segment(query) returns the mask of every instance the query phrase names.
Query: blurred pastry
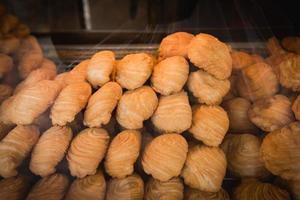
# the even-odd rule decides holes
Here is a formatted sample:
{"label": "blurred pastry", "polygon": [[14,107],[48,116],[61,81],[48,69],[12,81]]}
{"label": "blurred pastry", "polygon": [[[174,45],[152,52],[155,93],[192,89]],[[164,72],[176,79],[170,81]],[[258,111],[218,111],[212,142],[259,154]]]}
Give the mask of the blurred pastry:
{"label": "blurred pastry", "polygon": [[192,121],[192,112],[188,99],[187,93],[182,91],[182,92],[167,96],[160,96],[158,104],[158,106],[151,119],[151,120],[155,127],[157,129],[161,132],[168,132],[181,133],[190,128]]}
{"label": "blurred pastry", "polygon": [[144,183],[142,179],[139,175],[135,174],[134,174],[121,179],[114,178],[109,181],[107,187],[106,200],[143,200],[144,192]]}
{"label": "blurred pastry", "polygon": [[115,62],[115,56],[114,52],[110,51],[102,51],[95,53],[90,60],[90,61],[87,68],[87,79],[91,84],[94,88],[100,87],[110,80],[110,76],[113,71]]}
{"label": "blurred pastry", "polygon": [[300,179],[300,136],[299,138],[300,130],[300,122],[294,122],[280,129],[278,129],[266,135],[261,146],[261,154],[266,167],[272,174],[277,175],[284,179],[293,180]]}
{"label": "blurred pastry", "polygon": [[289,200],[291,199],[289,193],[285,190],[281,189],[278,187],[269,183],[264,183],[257,181],[259,180],[251,179],[246,179],[242,181],[242,182],[235,190],[233,195],[234,199],[239,200],[263,200],[261,199],[270,200]]}
{"label": "blurred pastry", "polygon": [[154,59],[149,55],[145,53],[139,53],[135,54],[131,54],[127,55],[120,60],[117,64],[116,75],[116,81],[124,88],[129,89],[127,90],[132,90],[142,86],[148,79],[151,75],[154,63]]}
{"label": "blurred pastry", "polygon": [[87,176],[84,178],[79,178],[74,180],[70,186],[70,187],[67,194],[66,195],[65,200],[103,200],[105,199],[106,187],[106,182],[104,178],[103,173],[100,171],[93,175]]}
{"label": "blurred pastry", "polygon": [[234,51],[232,52],[231,53],[232,63],[232,67],[233,71],[238,71],[243,68],[253,64],[256,63],[253,58],[252,56],[245,52],[241,51]]}
{"label": "blurred pastry", "polygon": [[187,188],[185,191],[185,200],[230,200],[229,194],[222,188],[217,192],[206,192],[191,188]]}
{"label": "blurred pastry", "polygon": [[123,96],[121,98],[118,104],[116,115],[116,118],[119,124],[123,127],[127,129],[139,129],[143,127],[143,122],[151,117],[157,106],[158,102],[157,96],[156,95],[152,88],[148,86],[143,86],[139,88],[134,90],[125,92]]}
{"label": "blurred pastry", "polygon": [[253,58],[254,63],[264,62],[264,59],[261,55],[257,54],[251,54],[252,60]]}
{"label": "blurred pastry", "polygon": [[73,140],[68,151],[67,158],[69,165],[69,169],[72,175],[81,178],[85,177],[87,175],[91,175],[95,174],[98,166],[104,157],[108,146],[109,140],[109,136],[107,132],[103,129],[99,128],[87,128],[80,132]]}
{"label": "blurred pastry", "polygon": [[53,174],[53,175],[45,177],[39,180],[33,187],[27,197],[26,200],[62,200],[68,188],[69,182],[68,178],[64,175],[60,174]]}
{"label": "blurred pastry", "polygon": [[32,124],[35,119],[40,115],[47,110],[47,109],[53,102],[57,96],[60,91],[60,85],[53,81],[47,80],[43,80],[29,87],[27,87],[22,90],[15,95],[5,100],[1,106],[2,107],[0,113],[1,118],[3,122],[7,123],[11,122],[17,124],[27,125],[28,124]]}
{"label": "blurred pastry", "polygon": [[13,89],[11,86],[4,84],[0,84],[0,104],[6,99],[12,95]]}
{"label": "blurred pastry", "polygon": [[51,60],[44,58],[40,68],[37,69],[31,72],[30,73],[25,80],[24,80],[18,84],[14,91],[15,94],[24,88],[35,85],[37,83],[42,80],[51,80],[55,78],[56,76],[56,66]]}
{"label": "blurred pastry", "polygon": [[26,36],[30,35],[30,28],[26,25],[27,24],[19,23],[13,31],[13,33],[16,37],[21,38],[28,37]]}
{"label": "blurred pastry", "polygon": [[0,141],[13,129],[14,125],[12,124],[4,124],[4,123],[0,121]]}
{"label": "blurred pastry", "polygon": [[75,83],[68,85],[64,88],[62,90],[55,101],[53,106],[52,106],[50,118],[52,119],[52,124],[55,125],[65,126],[68,122],[72,122],[74,119],[76,114],[77,114],[85,107],[92,92],[91,88],[89,84],[85,82],[77,82],[79,83]]}
{"label": "blurred pastry", "polygon": [[184,57],[178,56],[173,56],[163,60],[156,65],[154,67],[151,79],[151,83],[154,90],[159,93],[163,95],[168,95],[179,92],[181,91],[188,78],[189,70],[189,66],[187,61],[186,61]]}
{"label": "blurred pastry", "polygon": [[272,37],[267,40],[266,47],[268,51],[271,56],[278,56],[282,54],[285,54],[286,52],[282,47],[280,44],[279,40],[275,37],[274,36]]}
{"label": "blurred pastry", "polygon": [[194,38],[194,35],[191,34],[186,32],[175,32],[177,33],[170,34],[163,38],[161,42],[158,50],[159,52],[159,56],[160,60],[168,57],[177,56],[182,56],[186,58],[187,58],[188,46],[193,38]]}
{"label": "blurred pastry", "polygon": [[87,107],[84,114],[84,124],[89,127],[100,127],[109,123],[110,119],[111,119],[112,113],[116,106],[122,95],[122,88],[117,83],[113,82],[110,82],[106,83],[92,95],[89,99]]}
{"label": "blurred pastry", "polygon": [[262,178],[268,176],[270,173],[266,169],[260,154],[260,149],[262,141],[259,137],[255,136],[252,134],[228,134],[225,138],[221,146],[226,155],[227,161],[227,167],[230,172],[234,175],[240,177],[253,177]]}
{"label": "blurred pastry", "polygon": [[9,55],[13,54],[18,50],[20,45],[20,41],[17,37],[11,36],[7,36],[1,39],[0,40],[0,53],[8,54]]}
{"label": "blurred pastry", "polygon": [[217,105],[221,103],[222,102],[222,98],[227,94],[230,88],[230,81],[228,80],[220,80],[218,79],[206,72],[201,70],[197,70],[199,71],[193,72],[189,75],[188,83],[187,83],[189,91],[191,91],[193,95],[193,96],[197,98],[199,103],[203,103],[209,105]]}
{"label": "blurred pastry", "polygon": [[146,184],[145,189],[145,194],[144,199],[147,200],[183,200],[184,193],[184,186],[180,178],[173,178],[168,181],[164,182],[155,179],[151,177]]}
{"label": "blurred pastry", "polygon": [[0,31],[1,32],[5,34],[7,34],[11,32],[12,30],[16,28],[19,22],[19,20],[16,16],[9,14],[5,14],[7,15],[1,16],[1,20],[0,22],[1,26]]}
{"label": "blurred pastry", "polygon": [[272,96],[278,92],[279,88],[279,86],[277,78],[272,68],[268,64],[261,62],[262,63],[257,63],[246,67],[241,70],[241,72],[238,77],[237,84],[237,88],[240,95],[240,96],[252,101],[254,101],[268,97]]}
{"label": "blurred pastry", "polygon": [[194,37],[190,43],[188,50],[188,56],[191,62],[196,66],[200,68],[219,79],[223,80],[228,78],[231,74],[232,68],[232,59],[230,55],[229,49],[226,44],[220,41],[213,36],[208,34],[200,33]]}
{"label": "blurred pastry", "polygon": [[31,155],[30,169],[34,174],[42,176],[42,177],[47,176],[55,172],[57,164],[62,160],[65,154],[70,142],[72,138],[72,132],[71,128],[67,127],[54,126],[43,133],[35,146]]}
{"label": "blurred pastry", "polygon": [[226,158],[224,152],[220,148],[216,147],[210,147],[197,145],[191,148],[190,147],[184,167],[181,173],[185,184],[192,188],[198,189],[202,191],[209,192],[218,192],[221,188],[222,181],[225,175],[227,162],[226,163]]}
{"label": "blurred pastry", "polygon": [[292,106],[292,109],[297,120],[300,121],[300,96],[299,94],[296,100],[295,100]]}
{"label": "blurred pastry", "polygon": [[270,132],[283,127],[284,126],[294,121],[294,118],[293,113],[291,107],[292,106],[290,101],[286,96],[280,95],[275,95],[275,96],[259,100],[253,103],[248,112],[249,118],[251,121],[253,123],[261,129],[265,131]]}
{"label": "blurred pastry", "polygon": [[13,66],[13,59],[9,56],[5,54],[0,53],[0,78],[3,78],[4,75],[8,73],[8,72],[12,70]]}
{"label": "blurred pastry", "polygon": [[23,176],[18,176],[14,177],[3,179],[0,182],[0,195],[1,199],[6,200],[18,200],[23,199],[25,198],[30,187],[29,179],[27,177]]}
{"label": "blurred pastry", "polygon": [[282,46],[287,50],[295,53],[300,54],[300,37],[295,37],[291,36],[289,37],[285,37],[281,42]]}
{"label": "blurred pastry", "polygon": [[118,178],[123,178],[127,176],[132,174],[134,170],[134,165],[139,155],[141,144],[141,132],[134,130],[125,130],[115,136],[111,142],[109,146],[105,160],[105,169],[108,174],[113,177]]}
{"label": "blurred pastry", "polygon": [[224,137],[229,127],[229,120],[226,112],[222,107],[218,106],[212,106],[200,105],[202,106],[197,106],[193,108],[193,116],[192,125],[189,131],[195,138],[201,141],[205,144],[211,146],[218,146],[221,144]]}
{"label": "blurred pastry", "polygon": [[185,139],[181,135],[177,134],[165,134],[157,137],[152,140],[147,146],[144,152],[142,159],[142,165],[144,170],[147,174],[151,174],[155,179],[162,181],[168,181],[173,177],[177,177],[180,173],[186,159],[188,149],[188,145]]}
{"label": "blurred pastry", "polygon": [[15,176],[18,174],[17,169],[21,163],[29,154],[31,150],[35,144],[38,140],[40,134],[38,128],[35,126],[25,126],[19,125],[7,134],[8,135],[1,140],[0,145],[0,175],[5,178]]}
{"label": "blurred pastry", "polygon": [[244,98],[238,97],[231,99],[222,103],[222,107],[224,108],[228,115],[229,121],[229,128],[230,132],[235,133],[254,133],[258,132],[258,128],[249,120],[248,115],[248,111],[251,106],[251,102],[248,100]]}

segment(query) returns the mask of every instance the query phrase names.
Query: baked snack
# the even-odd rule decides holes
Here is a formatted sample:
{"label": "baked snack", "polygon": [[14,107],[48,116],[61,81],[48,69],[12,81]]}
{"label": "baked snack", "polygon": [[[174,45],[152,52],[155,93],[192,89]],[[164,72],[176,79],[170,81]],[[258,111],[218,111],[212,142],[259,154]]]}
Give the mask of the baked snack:
{"label": "baked snack", "polygon": [[139,155],[141,144],[141,132],[134,130],[125,130],[116,135],[111,142],[107,151],[107,154],[105,160],[105,164],[104,162],[106,172],[111,176],[117,178],[123,178],[127,176],[132,174],[134,170],[134,165]]}
{"label": "baked snack", "polygon": [[57,76],[55,80],[59,82],[63,87],[70,84],[79,83],[86,81],[87,77],[87,70],[90,60],[88,59],[82,61],[74,67],[71,71],[67,72],[65,72]]}
{"label": "baked snack", "polygon": [[232,52],[231,53],[232,63],[232,67],[233,71],[238,71],[243,68],[253,64],[256,63],[253,58],[252,56],[245,52],[241,51],[234,51]]}
{"label": "baked snack", "polygon": [[187,188],[185,191],[185,200],[230,200],[229,193],[228,195],[227,191],[222,188],[217,192],[206,192],[191,188]]}
{"label": "baked snack", "polygon": [[216,147],[209,147],[204,145],[200,146],[201,145],[197,145],[191,148],[190,147],[184,167],[181,173],[185,184],[192,188],[198,189],[202,191],[209,192],[217,192],[221,189],[221,185],[226,171],[226,166],[227,164],[224,152],[220,148]]}
{"label": "baked snack", "polygon": [[177,56],[182,56],[186,58],[187,58],[188,46],[193,38],[194,38],[194,35],[191,34],[186,32],[175,32],[177,33],[170,34],[163,38],[161,42],[158,50],[159,52],[159,60],[164,59],[168,57]]}
{"label": "baked snack", "polygon": [[262,158],[265,164],[265,166],[272,174],[277,175],[284,179],[291,180],[295,180],[300,179],[300,136],[299,138],[300,130],[300,122],[294,122],[280,129],[278,129],[266,135],[261,146],[261,152]]}
{"label": "baked snack", "polygon": [[298,95],[298,96],[294,102],[293,101],[292,109],[294,113],[295,117],[299,122],[300,120],[300,95]]}
{"label": "baked snack", "polygon": [[0,121],[0,141],[13,129],[14,125],[12,124],[4,124],[4,123]]}
{"label": "baked snack", "polygon": [[0,195],[1,199],[12,200],[16,200],[23,199],[25,198],[30,187],[29,179],[27,177],[23,176],[18,176],[14,177],[3,179],[0,182]]}
{"label": "baked snack", "polygon": [[4,84],[0,84],[0,104],[5,100],[11,96],[13,91],[13,88],[11,86]]}
{"label": "baked snack", "polygon": [[134,174],[121,179],[114,178],[109,181],[107,186],[107,190],[106,199],[109,200],[143,200],[144,192],[144,183],[142,179],[139,175],[135,174]]}
{"label": "baked snack", "polygon": [[67,194],[66,195],[65,200],[81,200],[79,199],[85,200],[83,199],[90,200],[103,200],[105,199],[106,187],[106,182],[104,178],[103,174],[100,170],[94,175],[87,176],[84,178],[79,178],[74,180],[70,186],[70,187]]}
{"label": "baked snack", "polygon": [[20,45],[20,39],[17,38],[17,37],[9,35],[10,36],[6,36],[0,39],[0,53],[8,54],[12,54],[16,52],[18,49]]}
{"label": "baked snack", "polygon": [[257,63],[249,66],[242,69],[237,81],[237,88],[240,95],[240,96],[252,101],[254,101],[272,96],[278,92],[279,88],[279,84],[276,76],[272,68],[272,67],[265,63],[261,62],[262,63]]}
{"label": "baked snack", "polygon": [[112,114],[112,113],[116,106],[122,95],[122,88],[117,83],[113,82],[107,82],[90,97],[84,114],[84,125],[88,126],[89,127],[101,127],[102,125],[106,125],[110,121]]}
{"label": "baked snack", "polygon": [[240,177],[252,177],[263,178],[271,174],[265,169],[263,161],[260,154],[260,150],[262,139],[252,134],[228,134],[225,138],[221,146],[226,156],[227,160],[227,167],[230,172],[234,175]]}
{"label": "baked snack", "polygon": [[199,103],[203,103],[209,105],[217,105],[221,103],[224,96],[229,92],[230,86],[230,81],[226,79],[227,80],[220,80],[216,78],[208,73],[202,70],[198,70],[198,71],[190,73],[187,84],[188,85],[188,89],[192,92],[193,96],[197,98]]}
{"label": "baked snack", "polygon": [[253,103],[248,112],[249,118],[251,121],[253,123],[261,129],[267,132],[270,132],[283,127],[284,126],[294,121],[294,118],[293,113],[291,107],[291,103],[289,99],[285,96],[281,95],[275,95],[275,96],[259,100]]}
{"label": "baked snack", "polygon": [[0,78],[3,78],[4,75],[8,73],[8,72],[12,70],[13,66],[13,59],[9,56],[5,54],[0,53]]}
{"label": "baked snack", "polygon": [[228,78],[231,74],[232,68],[232,58],[231,58],[228,46],[213,36],[208,34],[200,33],[193,38],[189,45],[188,50],[188,57],[193,64],[199,68],[205,71],[219,79],[223,80]]}
{"label": "baked snack", "polygon": [[174,177],[178,176],[180,173],[186,159],[188,149],[188,145],[185,139],[181,135],[177,134],[165,134],[157,137],[152,140],[146,147],[143,154],[142,161],[142,165],[144,170],[147,174],[151,174],[155,179],[162,181],[167,181]]}
{"label": "baked snack", "polygon": [[89,84],[85,82],[80,82],[76,83],[70,84],[63,88],[62,90],[58,96],[51,109],[51,113],[50,116],[53,125],[58,125],[63,126],[67,124],[68,122],[72,122],[77,114],[85,107],[92,92],[91,88]]}
{"label": "baked snack", "polygon": [[157,199],[166,200],[182,200],[184,196],[183,191],[184,193],[184,186],[180,178],[173,178],[168,181],[164,182],[155,179],[151,177],[146,184],[145,188],[145,192],[144,199],[147,200],[159,200]]}
{"label": "baked snack", "polygon": [[39,200],[43,199],[48,200],[62,200],[68,188],[69,182],[68,178],[64,175],[60,174],[53,174],[53,175],[45,177],[39,180],[33,187],[27,197],[26,200]]}
{"label": "baked snack", "polygon": [[94,88],[100,87],[109,81],[110,81],[110,76],[113,71],[115,62],[115,56],[114,52],[110,51],[101,51],[96,53],[95,53],[90,60],[90,61],[87,68],[87,79],[91,84]]}
{"label": "baked snack", "polygon": [[211,146],[218,146],[221,144],[224,137],[229,127],[229,120],[226,112],[222,107],[218,106],[210,106],[203,105],[199,106],[195,106],[193,109],[193,116],[192,125],[189,131],[194,137],[195,138],[201,141],[205,144]]}
{"label": "baked snack", "polygon": [[92,175],[96,173],[96,170],[99,164],[102,160],[104,158],[109,141],[109,136],[107,132],[103,129],[99,128],[87,128],[80,132],[73,140],[68,151],[67,158],[69,164],[69,168],[71,175],[77,177],[82,178],[88,175]]}
{"label": "baked snack", "polygon": [[190,128],[192,121],[192,110],[189,103],[187,93],[182,91],[182,92],[167,96],[160,96],[157,108],[153,115],[152,114],[151,120],[156,129],[161,132],[168,132],[181,133],[189,128]]}
{"label": "baked snack", "polygon": [[21,163],[29,154],[31,150],[35,144],[38,140],[40,134],[38,128],[35,126],[25,126],[19,125],[9,132],[7,136],[3,138],[0,142],[0,175],[5,178],[14,176],[18,175],[17,168]]}
{"label": "baked snack", "polygon": [[40,138],[35,146],[31,155],[30,165],[29,168],[34,174],[42,176],[42,177],[47,176],[55,172],[57,164],[62,160],[65,154],[70,142],[72,138],[72,132],[71,128],[67,127],[53,126],[42,134]]}
{"label": "baked snack", "polygon": [[127,129],[139,129],[143,127],[143,122],[151,117],[157,106],[158,102],[158,100],[156,94],[151,87],[147,86],[143,86],[134,90],[125,92],[123,96],[121,98],[118,104],[116,115],[116,118],[119,124],[123,127]]}
{"label": "baked snack", "polygon": [[181,91],[188,78],[189,71],[189,67],[188,63],[183,56],[173,56],[165,59],[159,62],[158,64],[154,66],[153,72],[151,78],[151,84],[154,90],[159,93],[163,95],[168,95],[176,93]]}
{"label": "baked snack", "polygon": [[295,37],[289,36],[290,37],[286,37],[282,39],[281,43],[283,47],[287,50],[295,53],[300,54],[300,39],[299,37]]}
{"label": "baked snack", "polygon": [[145,53],[139,53],[135,54],[131,54],[127,55],[119,61],[118,60],[116,71],[116,81],[124,88],[131,90],[141,87],[148,79],[151,75],[154,63],[154,59],[149,55]]}

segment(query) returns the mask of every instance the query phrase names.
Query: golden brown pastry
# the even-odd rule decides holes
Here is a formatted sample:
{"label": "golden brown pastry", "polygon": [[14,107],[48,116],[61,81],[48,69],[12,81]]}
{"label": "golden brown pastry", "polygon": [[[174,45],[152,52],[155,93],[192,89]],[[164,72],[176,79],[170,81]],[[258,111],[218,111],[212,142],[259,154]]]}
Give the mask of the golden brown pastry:
{"label": "golden brown pastry", "polygon": [[217,105],[221,103],[222,102],[222,98],[227,94],[230,88],[230,81],[228,80],[220,80],[218,79],[206,72],[201,70],[197,70],[199,71],[193,72],[189,75],[188,83],[187,84],[190,91],[192,92],[193,96],[197,98],[199,103],[204,103],[208,105]]}
{"label": "golden brown pastry", "polygon": [[236,84],[240,96],[252,101],[257,101],[255,100],[261,99],[272,96],[278,92],[279,88],[279,86],[277,78],[272,68],[268,64],[261,62],[262,63],[257,63],[246,67],[242,69],[237,81],[237,86]]}
{"label": "golden brown pastry", "polygon": [[88,104],[84,114],[84,125],[85,125],[89,127],[100,127],[103,125],[108,124],[111,118],[112,112],[115,108],[122,95],[122,89],[118,83],[114,82],[109,82],[107,83],[106,83],[91,96],[88,102]]}
{"label": "golden brown pastry", "polygon": [[191,148],[190,147],[184,167],[180,175],[184,178],[184,183],[190,187],[203,191],[208,192],[217,192],[221,189],[221,185],[226,171],[226,166],[227,164],[224,152],[220,148],[216,147],[211,147],[197,145]]}
{"label": "golden brown pastry", "polygon": [[291,199],[289,193],[285,190],[281,189],[278,187],[269,183],[264,183],[257,181],[259,180],[251,179],[246,179],[242,181],[242,183],[235,189],[234,194],[234,199],[239,200],[263,200],[261,199],[270,200],[289,200]]}
{"label": "golden brown pastry", "polygon": [[21,38],[28,37],[26,36],[30,35],[30,29],[26,24],[20,23],[19,23],[15,29],[14,28],[13,33],[16,37]]}
{"label": "golden brown pastry", "polygon": [[229,194],[222,188],[217,192],[206,192],[191,188],[187,188],[185,192],[185,200],[230,200]]}
{"label": "golden brown pastry", "polygon": [[300,54],[300,38],[298,37],[285,37],[281,42],[282,45],[286,50],[297,53],[298,54]]}
{"label": "golden brown pastry", "polygon": [[36,126],[25,126],[19,125],[7,134],[8,135],[1,140],[0,145],[0,175],[5,178],[14,176],[18,175],[17,168],[21,163],[28,155],[35,144],[38,140],[40,132]]}
{"label": "golden brown pastry", "polygon": [[53,175],[45,177],[39,180],[33,187],[27,197],[26,200],[62,200],[68,188],[69,182],[68,178],[64,175],[60,174],[53,174]]}
{"label": "golden brown pastry", "polygon": [[134,170],[134,165],[139,155],[141,144],[141,132],[134,130],[125,130],[120,133],[115,137],[113,139],[109,146],[105,160],[105,169],[108,174],[113,177],[118,178],[123,178],[127,176],[132,174]]}
{"label": "golden brown pastry", "polygon": [[294,121],[294,118],[293,113],[291,107],[292,106],[290,101],[286,96],[280,95],[276,95],[272,97],[259,100],[253,103],[248,112],[250,121],[253,123],[261,129],[267,132],[270,132],[283,127],[284,126]]}
{"label": "golden brown pastry", "polygon": [[294,90],[292,91],[300,92],[300,55],[293,55],[295,56],[290,56],[290,57],[282,61],[277,67],[278,67],[279,75],[279,80],[282,86]]}
{"label": "golden brown pastry", "polygon": [[72,184],[71,184],[67,194],[65,200],[104,200],[106,191],[106,182],[104,178],[103,173],[100,171],[93,175],[87,176],[84,178],[79,178],[74,180]]}
{"label": "golden brown pastry", "polygon": [[55,78],[56,76],[56,66],[51,60],[44,58],[40,68],[37,69],[31,72],[30,73],[25,80],[18,84],[14,91],[15,94],[21,90],[21,89],[34,85],[40,81],[43,80],[51,80]]}
{"label": "golden brown pastry", "polygon": [[18,68],[20,77],[24,79],[34,70],[40,67],[40,66],[43,61],[43,53],[41,48],[37,40],[34,36],[28,36],[22,40],[20,47],[17,53],[18,64]]}
{"label": "golden brown pastry", "polygon": [[113,71],[115,62],[115,56],[114,52],[110,51],[102,51],[95,53],[90,60],[90,61],[87,68],[87,79],[91,84],[94,88],[96,88],[103,85],[107,82],[110,81],[110,76]]}
{"label": "golden brown pastry", "polygon": [[127,129],[139,129],[143,127],[143,121],[149,119],[152,115],[156,108],[158,103],[158,99],[155,93],[151,87],[147,86],[143,86],[139,88],[134,90],[125,92],[123,96],[121,98],[118,104],[116,115],[116,118],[119,124],[123,127]]}
{"label": "golden brown pastry", "polygon": [[13,66],[13,59],[9,56],[5,54],[0,53],[0,78],[1,78],[10,71],[12,70]]}
{"label": "golden brown pastry", "polygon": [[298,95],[298,96],[294,102],[293,101],[292,109],[297,120],[300,121],[300,95]]}
{"label": "golden brown pastry", "polygon": [[229,120],[226,112],[222,107],[218,106],[212,106],[200,105],[202,106],[197,106],[193,108],[193,116],[192,125],[189,131],[195,138],[201,141],[205,144],[211,146],[219,146],[221,143],[229,127]]}
{"label": "golden brown pastry", "polygon": [[164,182],[155,179],[151,177],[146,184],[145,189],[145,194],[144,199],[147,200],[183,200],[183,196],[184,196],[183,192],[184,188],[183,184],[180,178],[173,178],[168,181]]}
{"label": "golden brown pastry", "polygon": [[57,96],[61,89],[60,85],[53,81],[47,80],[43,80],[29,87],[27,87],[20,91],[15,95],[9,98],[3,102],[2,107],[0,114],[3,121],[7,123],[12,122],[12,123],[25,125],[33,123],[34,119],[47,110],[47,109],[53,102]]}
{"label": "golden brown pastry", "polygon": [[13,36],[7,36],[2,39],[0,39],[0,53],[8,54],[12,54],[16,52],[18,49],[20,45],[20,40],[17,38]]}
{"label": "golden brown pastry", "polygon": [[300,179],[300,136],[299,138],[300,130],[300,122],[294,122],[280,129],[278,129],[266,135],[261,146],[261,154],[266,167],[272,174],[277,175],[284,179],[293,180]]}
{"label": "golden brown pastry", "polygon": [[154,67],[151,79],[151,83],[154,90],[159,93],[163,95],[168,95],[179,92],[181,91],[188,78],[189,71],[189,67],[188,63],[183,56],[173,56],[163,60],[156,65]]}
{"label": "golden brown pastry", "polygon": [[19,23],[19,19],[15,16],[10,14],[5,14],[7,15],[1,16],[1,20],[0,25],[1,23],[1,29],[0,29],[3,34],[7,34],[13,30],[18,24]]}
{"label": "golden brown pastry", "polygon": [[15,177],[8,178],[6,179],[2,179],[0,182],[0,195],[1,199],[6,200],[18,200],[23,199],[25,198],[30,186],[29,180],[27,177],[23,176],[17,176]]}
{"label": "golden brown pastry", "polygon": [[258,132],[258,128],[249,120],[248,115],[248,111],[251,106],[251,102],[248,100],[244,98],[238,97],[231,99],[222,103],[223,108],[224,108],[228,115],[229,121],[229,128],[230,132],[235,133],[254,133]]}
{"label": "golden brown pastry", "polygon": [[233,51],[232,53],[231,51],[232,65],[232,69],[235,71],[237,71],[247,66],[254,64],[256,62],[253,59],[253,57],[247,53],[242,51]]}
{"label": "golden brown pastry", "polygon": [[264,58],[260,55],[256,54],[252,54],[251,56],[254,62],[255,63],[264,62]]}
{"label": "golden brown pastry", "polygon": [[191,34],[186,32],[178,32],[168,35],[162,39],[162,40],[159,47],[159,57],[160,59],[164,59],[168,57],[177,56],[182,56],[186,58],[187,58],[188,46],[193,38],[194,38],[194,35]]}
{"label": "golden brown pastry", "polygon": [[265,177],[269,174],[265,167],[262,159],[260,153],[260,149],[262,141],[259,137],[255,136],[252,134],[228,134],[225,138],[221,146],[226,155],[227,161],[227,166],[229,171],[233,173],[233,175],[240,177],[256,177],[260,178]]}
{"label": "golden brown pastry", "polygon": [[136,54],[131,54],[127,55],[123,58],[117,63],[116,77],[116,81],[124,88],[129,89],[127,90],[132,90],[142,86],[148,79],[151,75],[154,63],[154,62],[153,58],[149,55],[145,53],[138,53]]}
{"label": "golden brown pastry", "polygon": [[4,123],[0,121],[0,141],[11,131],[14,126],[13,124],[4,124]]}
{"label": "golden brown pastry", "polygon": [[62,160],[72,138],[72,132],[71,128],[67,127],[54,126],[43,133],[35,146],[31,155],[30,169],[34,174],[42,176],[42,177],[47,176],[55,172],[57,164]]}
{"label": "golden brown pastry", "polygon": [[147,146],[144,151],[142,159],[142,165],[144,170],[147,174],[151,174],[155,179],[162,181],[167,181],[174,177],[178,176],[180,173],[186,159],[188,149],[188,145],[185,139],[181,135],[177,134],[165,134],[157,137],[152,140]]}
{"label": "golden brown pastry", "polygon": [[208,34],[200,33],[194,37],[190,43],[188,50],[188,56],[191,62],[196,66],[200,68],[209,73],[217,78],[222,80],[227,79],[231,75],[232,67],[232,60],[230,54],[229,49],[226,44],[220,41],[213,36]]}
{"label": "golden brown pastry", "polygon": [[140,176],[136,174],[134,174],[121,179],[114,178],[112,179],[108,182],[106,200],[143,200],[144,192],[144,183]]}
{"label": "golden brown pastry", "polygon": [[157,129],[161,132],[170,132],[181,133],[189,128],[190,128],[192,121],[192,112],[188,99],[187,93],[185,92],[180,92],[175,94],[167,96],[161,96],[159,100],[158,106],[151,119],[152,122]]}
{"label": "golden brown pastry", "polygon": [[108,146],[109,140],[109,136],[105,129],[97,128],[87,128],[80,132],[73,140],[68,151],[67,158],[69,165],[69,169],[72,175],[81,178],[85,177],[87,175],[91,175],[95,174],[98,166],[104,157]]}
{"label": "golden brown pastry", "polygon": [[0,105],[5,99],[9,98],[12,94],[13,90],[11,86],[4,84],[0,84]]}
{"label": "golden brown pastry", "polygon": [[273,56],[279,56],[281,54],[285,54],[286,52],[281,46],[279,41],[276,37],[272,36],[274,37],[269,38],[266,44],[267,49],[270,55]]}
{"label": "golden brown pastry", "polygon": [[75,118],[76,114],[77,114],[85,107],[92,92],[91,87],[88,83],[84,82],[77,82],[79,83],[75,83],[68,85],[64,88],[62,90],[55,101],[53,106],[51,110],[51,114],[50,117],[52,120],[52,124],[55,125],[65,126],[68,122],[72,122]]}

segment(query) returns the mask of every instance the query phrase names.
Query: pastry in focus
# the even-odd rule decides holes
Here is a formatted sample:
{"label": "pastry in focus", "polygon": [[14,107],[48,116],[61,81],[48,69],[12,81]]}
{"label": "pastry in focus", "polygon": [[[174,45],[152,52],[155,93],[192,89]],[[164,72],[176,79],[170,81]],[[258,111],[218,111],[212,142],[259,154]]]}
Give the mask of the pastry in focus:
{"label": "pastry in focus", "polygon": [[97,167],[104,157],[108,146],[109,140],[109,136],[106,130],[99,128],[87,128],[80,132],[73,140],[68,151],[67,158],[71,175],[77,177],[82,178],[88,175],[92,175],[96,173]]}
{"label": "pastry in focus", "polygon": [[177,177],[180,173],[185,161],[188,150],[188,145],[184,137],[178,134],[165,134],[157,137],[152,140],[147,146],[144,151],[142,159],[142,165],[145,172],[152,175],[152,177],[161,181],[168,181],[173,177]]}
{"label": "pastry in focus", "polygon": [[24,199],[26,196],[30,187],[30,183],[28,178],[24,176],[18,176],[14,177],[3,179],[0,182],[0,195],[1,199],[12,200],[17,200]]}
{"label": "pastry in focus", "polygon": [[125,130],[115,136],[111,142],[109,147],[107,153],[105,160],[105,169],[107,173],[111,176],[115,178],[123,178],[127,176],[132,174],[134,170],[134,165],[139,155],[141,144],[141,132],[134,130]]}
{"label": "pastry in focus", "polygon": [[187,188],[185,191],[185,200],[230,200],[229,194],[222,188],[217,192],[206,192],[191,188]]}
{"label": "pastry in focus", "polygon": [[188,63],[185,59],[184,57],[178,56],[173,56],[165,59],[160,62],[156,65],[154,67],[153,72],[151,78],[151,84],[154,90],[159,93],[163,95],[168,95],[176,93],[181,91],[188,78],[189,71],[189,67]]}

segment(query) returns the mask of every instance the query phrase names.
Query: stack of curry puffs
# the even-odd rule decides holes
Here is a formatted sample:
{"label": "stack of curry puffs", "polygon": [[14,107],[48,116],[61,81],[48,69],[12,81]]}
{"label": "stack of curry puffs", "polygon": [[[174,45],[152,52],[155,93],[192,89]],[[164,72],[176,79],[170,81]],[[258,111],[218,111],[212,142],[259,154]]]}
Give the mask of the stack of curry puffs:
{"label": "stack of curry puffs", "polygon": [[[115,200],[167,199],[171,200],[190,199],[213,199],[228,200],[230,195],[221,187],[226,173],[228,177],[242,180],[232,193],[234,199],[290,199],[296,184],[300,179],[300,121],[300,95],[300,67],[299,42],[299,38],[287,38],[280,44],[276,38],[270,39],[266,44],[271,56],[265,59],[261,56],[231,49],[231,47],[211,35],[202,33],[196,35],[180,32],[165,37],[160,44],[158,57],[144,53],[131,54],[117,60],[114,52],[108,51],[96,52],[90,59],[82,61],[70,71],[57,75],[54,63],[46,58],[39,59],[40,48],[35,38],[30,36],[24,38],[16,55],[20,56],[17,64],[21,81],[14,90],[1,85],[0,129],[1,133],[0,152],[0,196],[9,199],[76,199]],[[31,172],[41,177],[31,188],[32,180],[18,172],[24,159],[30,160],[28,166]],[[286,181],[287,187],[283,188],[267,181],[273,176],[277,176]],[[58,167],[63,160],[67,161],[68,170],[67,174],[62,174]],[[42,119],[47,118],[50,125],[46,130],[40,128]],[[8,66],[12,65],[7,57],[1,55],[1,62]],[[74,124],[81,124],[81,130],[74,129]]]}

